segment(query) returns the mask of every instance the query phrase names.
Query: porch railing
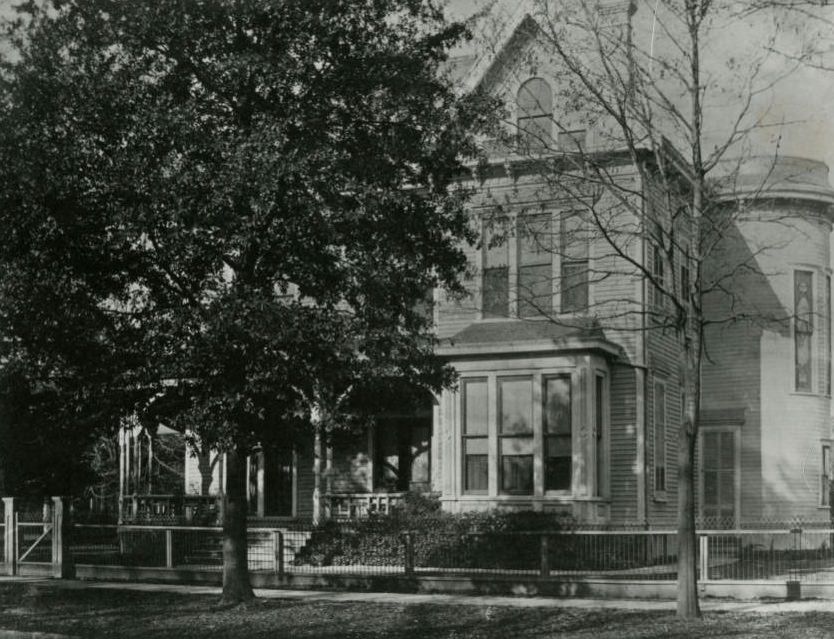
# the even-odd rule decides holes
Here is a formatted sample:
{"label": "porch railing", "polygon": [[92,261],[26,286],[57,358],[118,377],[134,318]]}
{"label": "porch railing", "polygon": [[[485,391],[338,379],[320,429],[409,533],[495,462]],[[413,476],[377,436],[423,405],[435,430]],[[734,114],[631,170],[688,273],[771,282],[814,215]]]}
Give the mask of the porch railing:
{"label": "porch railing", "polygon": [[119,497],[119,523],[187,523],[212,524],[218,523],[219,510],[218,497],[210,495],[134,494]]}
{"label": "porch railing", "polygon": [[402,503],[406,494],[405,492],[391,492],[389,493],[332,493],[325,495],[326,514],[329,519],[340,521],[363,518],[371,514],[389,514],[393,507]]}

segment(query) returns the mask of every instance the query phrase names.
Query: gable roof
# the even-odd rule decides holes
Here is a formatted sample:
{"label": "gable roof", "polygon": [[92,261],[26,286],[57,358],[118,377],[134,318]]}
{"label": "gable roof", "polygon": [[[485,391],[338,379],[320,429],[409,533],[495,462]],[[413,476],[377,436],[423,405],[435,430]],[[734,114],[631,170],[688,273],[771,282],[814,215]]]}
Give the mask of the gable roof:
{"label": "gable roof", "polygon": [[530,0],[519,0],[516,10],[509,18],[500,25],[494,47],[484,47],[480,55],[476,57],[468,71],[463,83],[463,90],[467,93],[471,92],[478,88],[493,69],[505,59],[512,44],[528,36],[539,28],[537,23],[530,14]]}

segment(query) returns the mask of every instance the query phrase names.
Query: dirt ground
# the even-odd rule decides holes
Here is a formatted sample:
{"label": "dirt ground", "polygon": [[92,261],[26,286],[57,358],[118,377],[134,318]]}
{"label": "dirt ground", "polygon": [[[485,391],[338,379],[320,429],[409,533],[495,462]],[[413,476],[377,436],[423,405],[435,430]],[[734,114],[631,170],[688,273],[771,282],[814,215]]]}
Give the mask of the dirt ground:
{"label": "dirt ground", "polygon": [[783,613],[768,615],[712,611],[696,622],[681,622],[668,612],[562,608],[526,608],[438,604],[408,604],[260,599],[246,606],[220,607],[216,596],[120,590],[85,589],[65,590],[42,584],[11,584],[0,587],[0,637],[4,631],[42,632],[77,637],[168,637],[182,639],[194,637],[380,638],[399,637],[430,639],[561,637],[607,639],[687,637],[737,637],[770,638],[791,636],[804,638],[834,637],[834,612]]}

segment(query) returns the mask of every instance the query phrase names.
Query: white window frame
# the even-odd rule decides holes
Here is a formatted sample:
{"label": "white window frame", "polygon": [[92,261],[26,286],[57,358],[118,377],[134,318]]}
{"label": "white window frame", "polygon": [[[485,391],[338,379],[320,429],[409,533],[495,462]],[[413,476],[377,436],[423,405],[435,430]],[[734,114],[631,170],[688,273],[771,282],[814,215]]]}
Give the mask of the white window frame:
{"label": "white window frame", "polygon": [[729,432],[734,434],[734,503],[733,528],[738,529],[740,525],[741,503],[741,428],[737,425],[724,425],[722,426],[703,426],[699,429],[698,442],[698,473],[697,480],[698,510],[699,516],[703,521],[704,493],[704,437],[706,433]]}
{"label": "white window frame", "polygon": [[[652,413],[652,474],[653,496],[656,501],[666,501],[668,484],[668,423],[669,409],[668,404],[667,381],[663,378],[655,377],[652,388],[652,403],[651,407]],[[662,388],[663,402],[663,431],[659,434],[658,425],[658,403],[659,388]],[[658,480],[658,450],[663,452],[663,481],[661,486]],[[662,433],[662,438],[658,436]]]}
{"label": "white window frame", "polygon": [[[608,498],[608,447],[610,403],[610,373],[604,369],[593,366],[586,368],[587,364],[578,364],[574,366],[558,366],[543,368],[508,368],[500,371],[468,370],[460,375],[453,408],[455,417],[453,456],[454,461],[453,482],[454,493],[459,499],[470,500],[488,499],[508,500],[543,499]],[[498,385],[502,379],[517,379],[529,376],[533,381],[533,490],[531,494],[510,494],[501,492],[500,481],[499,414]],[[569,376],[571,392],[571,448],[572,452],[571,485],[569,490],[545,490],[544,406],[543,397],[546,378]],[[465,492],[464,408],[463,387],[466,382],[487,379],[488,490],[484,492]],[[596,376],[602,376],[604,381],[602,454],[600,458],[605,466],[603,491],[595,491],[596,476],[591,475],[590,461],[585,457],[593,452],[583,434],[583,410],[586,419],[594,419],[594,404],[583,407],[583,403],[593,400]],[[590,398],[581,391],[581,369],[588,371],[591,382],[589,388]],[[580,473],[586,473],[585,482],[581,480]]]}

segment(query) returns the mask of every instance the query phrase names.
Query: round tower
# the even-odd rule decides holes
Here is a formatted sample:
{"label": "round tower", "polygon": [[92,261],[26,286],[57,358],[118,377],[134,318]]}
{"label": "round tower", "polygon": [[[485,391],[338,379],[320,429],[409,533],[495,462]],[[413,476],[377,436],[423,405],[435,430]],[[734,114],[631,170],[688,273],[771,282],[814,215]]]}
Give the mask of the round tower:
{"label": "round tower", "polygon": [[834,192],[828,182],[828,168],[823,162],[793,157],[770,157],[725,163],[725,174],[716,182],[720,210],[704,222],[720,239],[717,250],[708,254],[705,266],[705,310],[714,323],[707,332],[708,362],[704,365],[699,475],[702,515],[732,513],[736,526],[745,522],[803,520],[827,521],[831,422],[831,276],[830,245]]}

